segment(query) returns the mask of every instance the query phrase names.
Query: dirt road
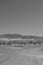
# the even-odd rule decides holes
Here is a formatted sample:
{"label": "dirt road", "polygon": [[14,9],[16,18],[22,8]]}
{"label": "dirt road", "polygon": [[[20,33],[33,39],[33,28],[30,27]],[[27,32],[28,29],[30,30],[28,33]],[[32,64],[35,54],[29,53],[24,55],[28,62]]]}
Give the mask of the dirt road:
{"label": "dirt road", "polygon": [[30,48],[32,49],[27,49],[15,48],[9,47],[11,48],[7,47],[0,47],[0,65],[43,65],[43,50],[41,51],[40,49],[42,48],[32,48],[34,49]]}

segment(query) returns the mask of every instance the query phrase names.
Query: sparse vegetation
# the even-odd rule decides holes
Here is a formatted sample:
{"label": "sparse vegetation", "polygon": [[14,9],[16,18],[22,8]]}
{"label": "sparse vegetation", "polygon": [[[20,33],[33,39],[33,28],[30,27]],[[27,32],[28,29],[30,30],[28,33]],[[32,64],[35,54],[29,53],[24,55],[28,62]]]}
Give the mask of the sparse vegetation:
{"label": "sparse vegetation", "polygon": [[[13,40],[13,41],[8,41],[8,42],[5,42],[5,40],[4,41],[2,40],[0,41],[0,45],[4,44],[3,45],[17,45],[17,46],[23,46],[23,45],[27,45],[27,44],[34,44],[35,45],[38,44],[38,45],[41,45],[41,43],[43,43],[43,37],[38,37],[38,36],[23,36],[23,35],[19,35],[19,34],[3,34],[3,35],[0,35],[0,38],[7,38],[10,39],[11,37],[12,39],[17,39],[17,38],[24,39],[24,40]],[[30,40],[27,41],[27,39],[30,39]],[[31,40],[31,39],[34,39],[34,40]],[[41,39],[40,39],[41,38]],[[26,40],[25,39],[26,39]],[[37,40],[36,40],[37,39]],[[25,41],[24,41],[25,40]]]}
{"label": "sparse vegetation", "polygon": [[30,44],[34,44],[34,45],[38,44],[41,45],[41,42],[39,41],[35,42],[37,41],[19,41],[15,40],[17,41],[10,41],[8,42],[0,41],[0,45],[13,45],[15,47],[23,47],[28,44],[29,45]]}
{"label": "sparse vegetation", "polygon": [[4,42],[1,44],[6,45],[6,43]]}
{"label": "sparse vegetation", "polygon": [[2,44],[0,41],[0,46]]}
{"label": "sparse vegetation", "polygon": [[10,40],[7,44],[7,45],[11,45],[12,44]]}

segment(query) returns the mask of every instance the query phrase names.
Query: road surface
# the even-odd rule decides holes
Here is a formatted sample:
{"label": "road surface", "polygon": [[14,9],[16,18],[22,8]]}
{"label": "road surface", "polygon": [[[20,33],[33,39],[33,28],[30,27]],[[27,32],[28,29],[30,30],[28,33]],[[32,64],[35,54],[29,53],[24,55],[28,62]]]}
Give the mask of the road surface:
{"label": "road surface", "polygon": [[[43,50],[42,48],[43,48],[43,47],[34,48],[27,49],[14,47],[0,47],[0,65],[43,65]],[[41,49],[42,49],[42,50],[41,50]]]}

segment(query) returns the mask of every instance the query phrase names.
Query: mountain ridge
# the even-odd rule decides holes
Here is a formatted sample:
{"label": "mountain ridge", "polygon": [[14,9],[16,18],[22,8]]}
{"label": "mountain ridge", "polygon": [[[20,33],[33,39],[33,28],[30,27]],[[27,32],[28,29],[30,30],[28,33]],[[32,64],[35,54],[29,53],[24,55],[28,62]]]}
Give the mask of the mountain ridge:
{"label": "mountain ridge", "polygon": [[16,34],[2,34],[1,33],[0,38],[15,38],[13,39],[17,38],[28,39],[39,39],[37,38],[43,39],[43,37],[39,36],[28,35]]}

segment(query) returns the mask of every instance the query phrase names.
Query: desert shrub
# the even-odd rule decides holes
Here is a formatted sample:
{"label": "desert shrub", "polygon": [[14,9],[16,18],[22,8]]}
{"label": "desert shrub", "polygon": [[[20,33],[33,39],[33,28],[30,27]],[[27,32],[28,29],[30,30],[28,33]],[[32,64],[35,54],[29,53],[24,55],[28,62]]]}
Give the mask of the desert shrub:
{"label": "desert shrub", "polygon": [[18,43],[20,44],[24,44],[25,46],[26,42],[22,41]]}
{"label": "desert shrub", "polygon": [[16,44],[18,42],[14,41],[13,40],[13,44]]}
{"label": "desert shrub", "polygon": [[6,44],[8,45],[11,45],[12,43],[10,41]]}
{"label": "desert shrub", "polygon": [[2,44],[0,41],[0,46]]}
{"label": "desert shrub", "polygon": [[33,41],[30,41],[27,43],[32,44],[33,44]]}
{"label": "desert shrub", "polygon": [[38,44],[36,43],[38,42],[33,42],[34,45]]}
{"label": "desert shrub", "polygon": [[41,45],[41,42],[39,41],[36,42],[40,45]]}
{"label": "desert shrub", "polygon": [[7,43],[3,42],[2,44],[5,45]]}
{"label": "desert shrub", "polygon": [[19,44],[19,41],[15,40],[17,41],[13,41],[13,44]]}

